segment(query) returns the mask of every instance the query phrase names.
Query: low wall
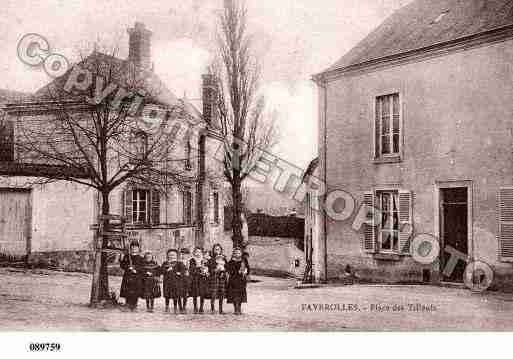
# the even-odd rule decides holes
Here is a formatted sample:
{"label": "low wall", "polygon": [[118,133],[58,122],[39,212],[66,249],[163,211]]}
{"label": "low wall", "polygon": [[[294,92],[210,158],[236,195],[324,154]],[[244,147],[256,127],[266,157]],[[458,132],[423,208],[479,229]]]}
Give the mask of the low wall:
{"label": "low wall", "polygon": [[[305,268],[304,253],[295,246],[295,239],[290,238],[270,237],[249,236],[249,243],[247,249],[249,253],[249,259],[251,270],[255,274],[284,277],[295,276],[302,276]],[[226,254],[229,258],[231,254],[233,246],[231,238],[232,233],[226,231],[223,240],[219,242],[223,247]],[[296,259],[299,260],[299,267],[294,267],[293,263]]]}
{"label": "low wall", "polygon": [[[277,276],[291,276],[302,277],[305,267],[304,253],[296,247],[295,239],[272,237],[256,237],[250,236],[249,241],[250,264],[255,274],[265,274]],[[295,266],[297,260],[298,267]]]}
{"label": "low wall", "polygon": [[[296,247],[294,239],[287,238],[250,236],[248,248],[250,265],[254,274],[277,276],[302,276],[305,268],[304,253]],[[78,251],[60,251],[34,252],[30,254],[28,262],[30,266],[76,272],[92,273],[94,261],[94,252],[85,250]],[[141,233],[141,244],[142,250],[151,250],[160,264],[163,260],[166,248],[175,247],[173,236],[167,236],[163,233],[157,231],[153,233]],[[109,273],[114,274],[120,274],[119,264],[120,252],[109,255]],[[233,246],[231,239],[231,233],[226,232],[219,242],[223,247],[225,254],[230,258]],[[192,232],[183,236],[188,239],[181,243],[184,247],[190,244],[188,240],[192,236]],[[294,266],[296,259],[299,263],[299,267]]]}
{"label": "low wall", "polygon": [[91,251],[82,250],[84,251],[59,251],[37,252],[31,253],[28,258],[28,265],[32,267],[55,269],[73,272],[78,272],[91,273],[94,265],[94,253]]}
{"label": "low wall", "polygon": [[[193,249],[194,230],[191,226],[174,229],[149,229],[127,230],[131,240],[135,240],[139,241],[142,251],[151,251],[159,264],[164,260],[167,249],[172,248],[185,247]],[[94,264],[94,252],[91,250],[62,250],[58,251],[42,251],[32,252],[28,257],[28,266],[61,270],[65,271],[92,273]],[[118,264],[123,253],[114,251],[109,253],[108,260],[109,273],[113,275],[122,274]]]}

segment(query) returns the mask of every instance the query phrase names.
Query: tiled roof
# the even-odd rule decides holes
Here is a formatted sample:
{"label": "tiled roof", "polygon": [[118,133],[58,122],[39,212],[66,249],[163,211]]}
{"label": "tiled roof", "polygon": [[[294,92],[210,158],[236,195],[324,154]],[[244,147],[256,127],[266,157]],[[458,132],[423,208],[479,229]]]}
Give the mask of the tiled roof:
{"label": "tiled roof", "polygon": [[513,24],[513,0],[414,0],[413,2],[405,6],[394,13],[364,39],[332,66],[325,71],[335,70],[377,59],[410,51],[480,33]]}
{"label": "tiled roof", "polygon": [[[140,80],[137,80],[138,85],[134,85],[134,77],[135,69],[130,62],[110,55],[95,51],[79,63],[84,67],[93,66],[93,75],[97,75],[102,74],[102,71],[114,71],[105,77],[112,78],[117,85],[122,85],[129,83],[126,87],[129,91],[133,86],[146,90],[145,102],[157,103],[168,107],[180,106],[194,118],[201,119],[201,113],[191,104],[177,97],[152,70],[143,70]],[[81,98],[84,94],[72,94],[66,93],[63,89],[69,75],[69,70],[68,72],[35,92],[34,97],[39,100],[52,100],[57,96],[60,98],[77,99]]]}

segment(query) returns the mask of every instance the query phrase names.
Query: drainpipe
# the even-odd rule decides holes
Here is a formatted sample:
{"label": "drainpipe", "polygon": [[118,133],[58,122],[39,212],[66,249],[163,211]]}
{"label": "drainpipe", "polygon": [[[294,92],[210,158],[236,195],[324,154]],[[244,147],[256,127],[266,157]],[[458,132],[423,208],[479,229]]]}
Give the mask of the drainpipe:
{"label": "drainpipe", "polygon": [[322,117],[323,131],[322,138],[323,144],[322,159],[323,167],[322,172],[323,181],[325,188],[325,192],[322,196],[322,220],[323,232],[324,254],[323,252],[324,260],[324,282],[326,283],[328,280],[328,239],[327,241],[328,224],[325,209],[324,211],[327,195],[327,148],[327,92],[327,82],[325,78],[321,77],[314,77],[313,80],[317,84],[319,89],[323,92],[323,110],[321,115]]}
{"label": "drainpipe", "polygon": [[328,226],[326,214],[326,211],[324,210],[326,201],[328,188],[327,183],[327,83],[324,79],[323,84],[324,95],[323,114],[324,129],[323,140],[323,160],[324,164],[323,169],[323,178],[325,189],[323,197],[323,213],[324,251],[324,260],[325,282],[329,281],[328,280],[328,245],[327,236]]}

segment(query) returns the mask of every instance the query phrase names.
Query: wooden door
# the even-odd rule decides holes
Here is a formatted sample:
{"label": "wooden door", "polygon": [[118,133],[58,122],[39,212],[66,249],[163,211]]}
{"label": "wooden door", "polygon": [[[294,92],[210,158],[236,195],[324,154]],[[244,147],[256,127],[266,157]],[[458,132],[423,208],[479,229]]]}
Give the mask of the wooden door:
{"label": "wooden door", "polygon": [[[461,255],[468,256],[468,211],[467,188],[449,188],[441,190],[441,222],[442,246],[443,250],[441,258],[442,272],[450,260],[452,254],[455,250]],[[450,273],[444,273],[444,281],[451,282],[463,282],[463,277],[466,266],[466,262],[462,260],[458,260],[457,264]]]}
{"label": "wooden door", "polygon": [[30,249],[30,216],[31,212],[30,203],[30,190],[8,189],[0,189],[0,254],[11,256],[20,257],[29,253]]}

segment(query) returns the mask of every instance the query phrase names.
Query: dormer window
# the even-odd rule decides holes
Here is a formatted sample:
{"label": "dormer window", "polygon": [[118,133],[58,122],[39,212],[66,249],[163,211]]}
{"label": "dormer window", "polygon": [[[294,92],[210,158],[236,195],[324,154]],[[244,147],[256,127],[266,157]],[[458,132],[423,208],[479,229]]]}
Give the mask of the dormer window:
{"label": "dormer window", "polygon": [[144,131],[140,131],[134,134],[134,141],[135,149],[134,147],[135,156],[137,160],[143,160],[146,156],[148,152],[148,136]]}

